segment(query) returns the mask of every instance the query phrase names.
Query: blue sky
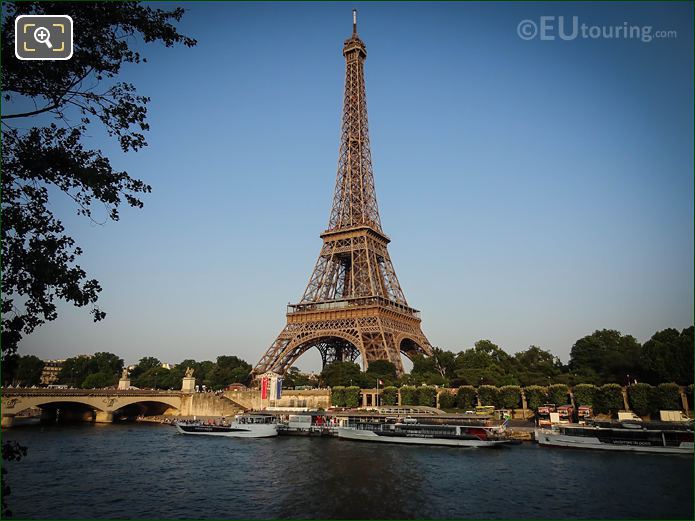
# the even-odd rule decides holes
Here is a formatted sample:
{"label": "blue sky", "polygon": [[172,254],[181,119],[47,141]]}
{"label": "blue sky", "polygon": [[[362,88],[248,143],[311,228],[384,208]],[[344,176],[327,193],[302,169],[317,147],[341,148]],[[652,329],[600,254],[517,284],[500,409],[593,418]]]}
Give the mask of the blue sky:
{"label": "blue sky", "polygon": [[[235,353],[254,365],[284,325],[285,303],[299,300],[315,261],[328,218],[336,168],[344,73],[342,42],[351,32],[351,8],[359,9],[359,33],[367,45],[366,78],[375,180],[384,230],[391,238],[390,253],[409,304],[422,311],[423,329],[433,345],[457,351],[487,337],[511,353],[537,344],[567,360],[573,341],[599,328],[614,328],[646,341],[656,330],[693,324],[693,4],[589,4],[361,3],[260,4],[190,3],[180,29],[200,42],[194,49],[145,46],[148,64],[124,67],[123,79],[135,83],[140,93],[150,96],[148,149],[125,155],[95,128],[91,143],[108,153],[114,165],[154,186],[142,210],[124,211],[120,222],[97,226],[75,216],[67,201],[57,200],[54,206],[85,251],[79,263],[104,286],[99,306],[108,313],[107,320],[93,325],[86,310],[62,306],[60,318],[24,340],[20,351],[51,359],[107,349],[132,362],[147,354],[169,362]],[[540,16],[575,17],[589,25],[636,25],[677,31],[677,37],[644,42],[632,39],[521,40],[516,26],[526,18],[540,24]],[[297,364],[304,369],[319,369],[319,353],[308,353]]]}

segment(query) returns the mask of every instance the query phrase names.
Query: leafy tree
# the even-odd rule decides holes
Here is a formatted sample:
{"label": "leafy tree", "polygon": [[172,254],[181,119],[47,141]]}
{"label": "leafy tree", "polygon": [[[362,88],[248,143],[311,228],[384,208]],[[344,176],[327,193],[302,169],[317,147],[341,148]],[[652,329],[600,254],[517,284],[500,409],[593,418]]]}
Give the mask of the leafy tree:
{"label": "leafy tree", "polygon": [[656,393],[654,387],[646,383],[631,384],[627,389],[630,405],[632,410],[638,415],[643,416],[650,414],[657,408],[656,399]]}
{"label": "leafy tree", "polygon": [[149,369],[133,380],[133,385],[139,388],[148,389],[181,389],[181,380],[174,377],[171,370],[160,366],[156,366]]}
{"label": "leafy tree", "polygon": [[411,386],[403,386],[400,388],[401,400],[401,405],[418,405],[418,396],[416,387]]}
{"label": "leafy tree", "polygon": [[370,362],[367,370],[364,376],[364,380],[369,383],[370,387],[376,386],[376,381],[380,380],[384,383],[378,385],[381,387],[391,385],[397,381],[397,371],[395,365],[389,361],[381,360]]}
{"label": "leafy tree", "polygon": [[[147,42],[161,42],[168,46],[181,43],[190,47],[197,42],[180,34],[172,23],[180,20],[184,12],[181,8],[165,11],[144,6],[134,2],[81,4],[69,9],[75,23],[73,58],[66,61],[20,61],[13,56],[14,20],[20,14],[64,14],[67,8],[64,2],[33,2],[3,3],[2,39],[2,94],[4,99],[2,119],[2,310],[2,355],[15,352],[19,340],[42,324],[57,319],[56,298],[80,306],[92,305],[91,314],[96,322],[106,315],[95,305],[102,287],[74,262],[82,251],[52,212],[50,201],[61,191],[75,202],[77,214],[97,222],[102,219],[94,210],[104,208],[107,219],[118,220],[120,204],[124,202],[133,207],[143,207],[139,195],[151,191],[149,186],[123,172],[116,171],[101,151],[85,148],[84,139],[93,130],[92,121],[98,121],[108,134],[116,138],[124,152],[138,150],[147,145],[143,133],[150,128],[146,120],[148,97],[137,95],[135,85],[116,81],[123,64],[146,61],[128,45],[137,35]],[[35,108],[27,111],[27,99]]]}
{"label": "leafy tree", "polygon": [[331,388],[330,393],[331,391],[331,404],[336,407],[345,407],[345,386],[336,386]]}
{"label": "leafy tree", "polygon": [[558,405],[564,405],[569,403],[569,389],[567,385],[561,384],[554,384],[548,387],[548,398],[549,402]]}
{"label": "leafy tree", "polygon": [[528,349],[515,353],[514,358],[516,375],[520,384],[524,386],[535,385],[545,385],[549,378],[556,380],[563,370],[563,366],[559,358],[548,351],[544,350],[538,346],[532,345]]}
{"label": "leafy tree", "polygon": [[2,378],[3,384],[7,386],[16,382],[16,377],[17,367],[19,363],[20,357],[17,353],[10,353],[12,354],[7,354],[2,358],[2,362],[1,366],[2,370]]}
{"label": "leafy tree", "polygon": [[124,361],[115,354],[106,352],[96,352],[90,359],[89,365],[91,373],[102,372],[108,374],[118,375],[122,372],[124,365]]}
{"label": "leafy tree", "polygon": [[312,385],[312,383],[307,375],[303,374],[297,367],[293,366],[288,371],[286,377],[291,378],[295,387],[300,386],[305,386]]}
{"label": "leafy tree", "polygon": [[442,409],[451,409],[455,408],[456,404],[456,394],[448,389],[444,389],[439,392],[439,407]]}
{"label": "leafy tree", "polygon": [[58,376],[59,383],[76,387],[85,380],[86,377],[93,372],[91,364],[91,357],[84,355],[79,355],[79,356],[66,359],[62,366]]}
{"label": "leafy tree", "polygon": [[412,357],[413,367],[411,371],[411,375],[420,379],[413,379],[412,383],[427,383],[437,385],[445,385],[452,379],[456,377],[455,371],[456,367],[456,356],[453,352],[434,347],[432,356],[415,355]]}
{"label": "leafy tree", "polygon": [[481,405],[496,405],[499,401],[499,391],[497,387],[489,385],[481,385],[477,390]]}
{"label": "leafy tree", "polygon": [[350,362],[345,362],[337,361],[325,366],[321,374],[321,379],[325,385],[329,387],[339,386],[347,386],[352,385],[355,383],[359,384],[362,381],[360,368],[357,364]]}
{"label": "leafy tree", "polygon": [[27,355],[20,358],[17,366],[15,379],[18,384],[28,386],[38,385],[41,381],[41,377],[44,366],[44,361],[33,355]]}
{"label": "leafy tree", "polygon": [[524,388],[524,392],[526,399],[528,408],[535,411],[542,405],[547,402],[548,398],[547,392],[547,388],[541,386],[533,385]]}
{"label": "leafy tree", "polygon": [[504,386],[499,389],[498,400],[497,405],[502,408],[513,409],[520,408],[520,391],[521,391],[519,386]]}
{"label": "leafy tree", "polygon": [[135,379],[148,370],[155,367],[161,366],[161,361],[154,357],[143,357],[129,373],[131,380]]}
{"label": "leafy tree", "polygon": [[656,409],[663,410],[681,410],[682,407],[680,395],[680,387],[674,383],[662,383],[657,386],[656,393]]}
{"label": "leafy tree", "polygon": [[417,388],[417,404],[423,406],[436,407],[436,401],[437,391],[435,387],[429,386],[421,386]]}
{"label": "leafy tree", "polygon": [[389,386],[384,388],[381,397],[381,401],[382,405],[398,405],[398,389],[393,386]]}
{"label": "leafy tree", "polygon": [[671,328],[656,332],[644,345],[641,352],[640,364],[644,380],[654,384],[673,381],[684,386],[693,382],[693,326],[679,332],[675,329]]}
{"label": "leafy tree", "polygon": [[360,388],[357,386],[350,386],[344,389],[345,403],[345,407],[352,408],[357,408],[360,404]]}
{"label": "leafy tree", "polygon": [[457,389],[456,398],[456,407],[465,410],[473,410],[477,403],[476,392],[474,386],[461,386]]}
{"label": "leafy tree", "polygon": [[103,372],[95,372],[97,373],[92,373],[87,376],[82,383],[81,387],[86,389],[95,388],[101,388],[113,386],[117,383],[117,378],[115,375]]}
{"label": "leafy tree", "polygon": [[456,375],[462,382],[472,385],[488,384],[493,385],[508,385],[519,384],[514,372],[514,360],[497,345],[488,340],[481,340],[476,342],[474,348],[460,352],[455,358]]}
{"label": "leafy tree", "polygon": [[574,398],[575,404],[578,406],[594,406],[597,390],[595,386],[591,384],[579,384],[573,387],[572,391]]}
{"label": "leafy tree", "polygon": [[623,335],[617,331],[604,329],[593,333],[576,341],[571,350],[569,369],[581,377],[588,375],[596,379],[593,383],[625,382],[628,374],[634,375],[638,369],[641,349],[640,344],[631,335]]}
{"label": "leafy tree", "polygon": [[624,404],[621,385],[616,384],[605,384],[598,389],[595,398],[595,411],[602,413],[614,413],[624,408]]}
{"label": "leafy tree", "polygon": [[208,386],[215,390],[222,389],[233,383],[241,383],[246,384],[250,379],[252,366],[243,360],[235,356],[219,356],[216,362],[212,368],[207,374],[205,379]]}

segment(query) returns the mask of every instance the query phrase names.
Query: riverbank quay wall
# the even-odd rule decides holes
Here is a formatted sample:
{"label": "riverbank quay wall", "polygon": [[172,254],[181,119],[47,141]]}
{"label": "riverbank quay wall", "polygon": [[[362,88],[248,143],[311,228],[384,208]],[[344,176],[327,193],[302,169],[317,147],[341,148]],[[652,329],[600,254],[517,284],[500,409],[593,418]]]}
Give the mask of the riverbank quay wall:
{"label": "riverbank quay wall", "polygon": [[180,406],[175,410],[169,410],[164,414],[168,416],[189,416],[212,417],[231,417],[249,409],[242,404],[232,400],[223,395],[214,393],[181,393]]}
{"label": "riverbank quay wall", "polygon": [[224,392],[225,397],[248,410],[281,409],[287,410],[300,409],[310,410],[327,409],[331,406],[331,398],[330,389],[327,388],[323,389],[295,390],[283,390],[281,398],[277,400],[262,399],[261,391],[256,389],[229,391]]}

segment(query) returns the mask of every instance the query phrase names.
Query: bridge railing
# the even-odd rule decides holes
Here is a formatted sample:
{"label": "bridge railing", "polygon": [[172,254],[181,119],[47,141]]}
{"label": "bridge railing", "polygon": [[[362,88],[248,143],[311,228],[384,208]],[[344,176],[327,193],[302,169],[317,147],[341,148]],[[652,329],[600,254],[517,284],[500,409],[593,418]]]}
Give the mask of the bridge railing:
{"label": "bridge railing", "polygon": [[135,390],[131,389],[127,390],[109,389],[65,389],[33,388],[2,388],[2,396],[104,396],[111,396],[115,395],[124,396],[180,396],[182,391],[154,390],[147,390],[141,389]]}

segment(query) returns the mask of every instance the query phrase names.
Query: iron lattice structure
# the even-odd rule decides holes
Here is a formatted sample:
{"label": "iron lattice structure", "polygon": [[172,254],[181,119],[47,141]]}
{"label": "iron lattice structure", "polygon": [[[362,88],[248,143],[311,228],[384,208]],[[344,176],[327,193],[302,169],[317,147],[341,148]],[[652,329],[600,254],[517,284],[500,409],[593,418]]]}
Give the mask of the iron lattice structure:
{"label": "iron lattice structure", "polygon": [[346,62],[344,105],[337,177],[328,228],[321,236],[323,245],[316,264],[300,302],[288,306],[286,326],[255,367],[255,375],[271,370],[283,375],[305,351],[313,347],[319,348],[324,365],[334,361],[354,361],[361,355],[364,369],[374,360],[387,360],[395,365],[399,374],[404,373],[400,352],[410,357],[414,354],[432,355],[431,347],[421,329],[419,312],[408,306],[387,249],[390,240],[382,230],[374,184],[369,137],[364,71],[366,48],[356,31],[356,17],[353,13],[353,35],[344,43],[343,52]]}

